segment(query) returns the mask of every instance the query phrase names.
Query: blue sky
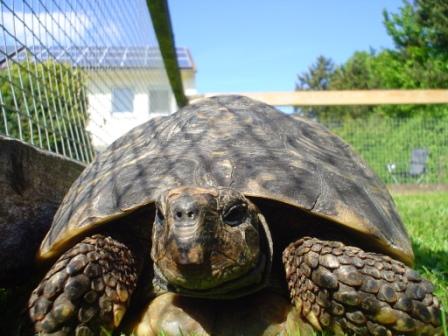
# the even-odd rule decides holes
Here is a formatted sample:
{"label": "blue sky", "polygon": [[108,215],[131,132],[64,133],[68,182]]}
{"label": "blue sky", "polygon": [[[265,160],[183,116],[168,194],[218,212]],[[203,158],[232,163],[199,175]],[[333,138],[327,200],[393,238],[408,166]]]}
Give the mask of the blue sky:
{"label": "blue sky", "polygon": [[3,13],[0,17],[0,39],[5,39],[7,45],[14,45],[17,41],[19,45],[36,45],[43,44],[49,46],[54,45],[63,46],[78,45],[83,46],[87,45],[94,46],[119,46],[123,47],[138,46],[153,46],[157,44],[156,38],[152,27],[149,14],[145,0],[132,1],[126,0],[103,0],[97,1],[73,0],[21,1],[13,0],[3,0],[0,9]]}
{"label": "blue sky", "polygon": [[[337,63],[342,63],[356,51],[392,47],[392,41],[385,31],[382,14],[383,8],[396,13],[402,4],[402,0],[225,0],[168,0],[177,47],[189,47],[197,67],[197,88],[200,93],[219,92],[276,91],[290,91],[294,89],[297,74],[307,70],[319,55],[330,57]],[[131,7],[128,0],[76,1],[21,2],[6,0],[2,8],[4,12],[1,21],[8,31],[14,34],[16,39],[26,44],[68,45],[141,46],[157,44],[152,27],[147,23],[151,21],[144,0],[135,1]],[[3,34],[9,46],[16,42],[9,34]],[[13,8],[17,17],[12,14]]]}
{"label": "blue sky", "polygon": [[383,8],[396,13],[403,2],[399,0],[346,0],[342,1],[328,0],[270,0],[229,0],[223,1],[201,0],[169,0],[172,22],[177,46],[189,47],[197,67],[197,87],[199,92],[293,91],[297,74],[306,70],[320,54],[330,57],[337,63],[342,63],[357,50],[367,50],[371,47],[377,50],[394,46],[384,27],[382,14]]}

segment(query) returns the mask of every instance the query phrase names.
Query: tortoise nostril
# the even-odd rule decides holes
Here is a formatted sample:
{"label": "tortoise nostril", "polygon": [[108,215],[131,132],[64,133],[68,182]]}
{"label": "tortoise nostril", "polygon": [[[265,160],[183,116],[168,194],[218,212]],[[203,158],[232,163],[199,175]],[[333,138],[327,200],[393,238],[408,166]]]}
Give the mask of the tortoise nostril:
{"label": "tortoise nostril", "polygon": [[177,210],[174,214],[176,220],[194,220],[196,217],[198,213],[198,210],[196,209],[192,209],[194,210]]}
{"label": "tortoise nostril", "polygon": [[174,202],[172,206],[172,213],[173,219],[177,222],[181,222],[188,221],[188,222],[196,220],[200,212],[200,208],[198,202],[194,199],[190,197],[182,197]]}

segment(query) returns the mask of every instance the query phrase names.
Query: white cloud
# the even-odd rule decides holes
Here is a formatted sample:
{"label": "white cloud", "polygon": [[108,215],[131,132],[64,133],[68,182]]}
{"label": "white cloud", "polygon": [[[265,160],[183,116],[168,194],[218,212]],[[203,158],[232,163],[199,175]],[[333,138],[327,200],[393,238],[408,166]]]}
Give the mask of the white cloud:
{"label": "white cloud", "polygon": [[[63,45],[86,44],[86,31],[92,27],[92,21],[84,13],[68,12],[44,12],[35,14],[27,12],[21,12],[19,11],[14,13],[4,10],[0,17],[0,34],[4,35],[0,37],[2,40],[6,38],[6,43],[10,45],[15,43],[17,38],[20,43],[28,45],[38,45],[42,43],[49,46],[61,44]],[[5,29],[9,34],[4,32]],[[12,34],[15,38],[11,37]]]}

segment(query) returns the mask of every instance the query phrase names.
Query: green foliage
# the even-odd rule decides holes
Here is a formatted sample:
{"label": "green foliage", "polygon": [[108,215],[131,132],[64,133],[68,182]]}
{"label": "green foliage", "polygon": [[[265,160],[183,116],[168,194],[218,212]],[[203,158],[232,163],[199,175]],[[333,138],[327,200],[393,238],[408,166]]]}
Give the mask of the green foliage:
{"label": "green foliage", "polygon": [[51,61],[39,63],[30,62],[14,63],[10,62],[9,67],[0,70],[0,89],[1,99],[0,103],[3,120],[0,124],[0,133],[26,141],[52,151],[64,154],[79,160],[88,161],[86,153],[91,142],[85,128],[85,124],[88,117],[86,112],[87,100],[85,93],[85,76],[81,70],[75,69],[68,65]]}
{"label": "green foliage", "polygon": [[375,54],[373,50],[369,52],[356,52],[348,59],[346,63],[336,68],[332,76],[330,84],[330,89],[371,89],[379,86],[378,82],[379,78],[374,74],[375,63]]}
{"label": "green foliage", "polygon": [[384,11],[384,23],[388,33],[392,38],[397,49],[394,53],[397,64],[401,64],[395,71],[402,70],[399,79],[396,83],[397,87],[410,88],[448,88],[448,30],[447,26],[448,16],[448,2],[441,0],[419,0],[412,3],[405,1],[399,13],[392,14]]}
{"label": "green foliage", "polygon": [[323,56],[319,56],[314,64],[309,67],[308,71],[298,75],[298,81],[295,88],[303,90],[306,89],[320,90],[324,90],[328,89],[331,75],[334,71],[334,64],[332,60]]}
{"label": "green foliage", "polygon": [[[326,89],[338,90],[357,89],[417,89],[448,88],[448,2],[444,0],[417,0],[412,3],[404,0],[404,4],[398,13],[384,12],[384,24],[388,33],[395,42],[395,49],[376,52],[372,50],[355,52],[344,64],[330,68],[325,68],[325,87],[321,86],[322,71],[317,71],[323,59],[327,64],[332,64],[332,60],[319,55],[315,64],[298,77],[306,79],[307,85],[297,85],[297,89],[309,89],[313,90]],[[396,106],[387,106],[321,107],[313,108],[314,116],[323,121],[339,117],[345,118],[349,116],[353,118],[375,115],[402,117],[419,114],[437,117],[448,114],[447,109],[436,105],[422,107],[414,106]],[[307,115],[308,108],[300,108],[301,113]]]}
{"label": "green foliage", "polygon": [[390,13],[386,11],[383,12],[385,26],[388,33],[392,38],[398,50],[408,56],[423,60],[427,58],[429,50],[426,39],[425,28],[420,24],[418,19],[417,8],[408,1],[404,0],[404,6],[400,8],[400,13]]}
{"label": "green foliage", "polygon": [[426,28],[428,32],[427,37],[429,43],[435,51],[446,55],[448,43],[448,27],[447,23],[448,11],[448,3],[444,0],[416,0],[420,9],[418,13],[418,17],[420,24]]}
{"label": "green foliage", "polygon": [[447,24],[448,12],[448,3],[444,0],[416,0],[412,2],[404,0],[404,4],[399,13],[390,13],[383,11],[384,21],[388,33],[393,39],[397,49],[409,57],[423,61],[437,56],[441,56],[446,60],[447,56],[448,36],[448,28]]}
{"label": "green foliage", "polygon": [[[304,72],[297,76],[298,80],[296,84],[296,90],[306,90],[310,89],[315,90],[326,90],[329,88],[331,77],[335,70],[335,66],[332,60],[323,56],[319,56],[314,64],[313,64],[308,68],[308,72]],[[326,108],[322,107],[316,107],[311,107],[301,108],[301,113],[309,118],[313,118],[326,112]]]}

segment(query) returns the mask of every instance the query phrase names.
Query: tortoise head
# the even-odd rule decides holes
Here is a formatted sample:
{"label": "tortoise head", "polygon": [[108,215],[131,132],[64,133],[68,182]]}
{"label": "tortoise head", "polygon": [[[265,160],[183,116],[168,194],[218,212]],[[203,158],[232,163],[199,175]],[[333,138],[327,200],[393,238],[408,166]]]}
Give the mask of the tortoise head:
{"label": "tortoise head", "polygon": [[152,236],[153,245],[151,253],[156,275],[172,289],[184,295],[200,297],[228,298],[235,297],[257,290],[265,284],[270,268],[272,256],[272,244],[269,232],[264,218],[255,205],[241,193],[229,188],[217,188],[182,187],[165,191],[156,202],[156,213]]}

